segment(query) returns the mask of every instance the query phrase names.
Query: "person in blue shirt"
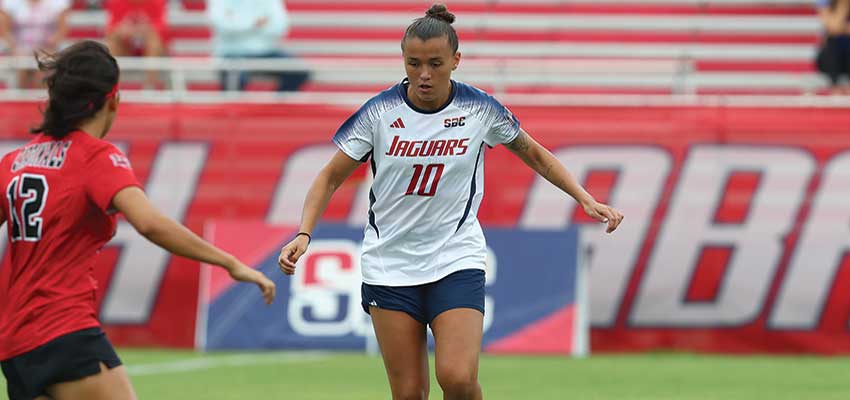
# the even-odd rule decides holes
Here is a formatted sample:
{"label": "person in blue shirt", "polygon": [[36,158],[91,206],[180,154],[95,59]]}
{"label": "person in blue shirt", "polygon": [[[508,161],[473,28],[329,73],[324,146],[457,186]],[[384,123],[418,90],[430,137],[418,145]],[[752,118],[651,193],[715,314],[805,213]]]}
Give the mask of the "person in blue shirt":
{"label": "person in blue shirt", "polygon": [[833,94],[850,95],[850,86],[846,81],[842,83],[842,78],[846,79],[850,78],[850,25],[847,20],[850,16],[850,0],[817,0],[816,5],[819,17],[824,29],[821,46],[816,59],[816,67],[829,78]]}
{"label": "person in blue shirt", "polygon": [[[228,58],[292,58],[293,56],[280,48],[280,39],[289,32],[289,17],[282,0],[254,0],[249,6],[238,0],[210,0],[207,5],[213,36],[213,56]],[[309,78],[309,72],[302,70],[284,71],[263,74],[276,76],[278,83],[277,91],[297,91]],[[243,72],[238,75],[237,88],[230,87],[228,74],[225,70],[221,75],[222,88],[243,90],[248,82],[249,74]]]}

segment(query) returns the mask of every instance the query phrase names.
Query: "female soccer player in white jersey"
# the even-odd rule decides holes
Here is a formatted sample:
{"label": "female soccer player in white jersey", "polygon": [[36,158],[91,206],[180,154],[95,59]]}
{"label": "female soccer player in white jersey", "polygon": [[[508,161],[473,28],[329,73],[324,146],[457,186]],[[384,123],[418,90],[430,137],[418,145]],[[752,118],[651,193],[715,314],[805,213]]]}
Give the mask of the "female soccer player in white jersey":
{"label": "female soccer player in white jersey", "polygon": [[477,377],[483,325],[486,244],[476,213],[483,197],[483,149],[503,143],[536,172],[577,200],[588,215],[607,224],[607,232],[613,232],[624,217],[616,210],[598,202],[582,188],[554,156],[520,128],[518,120],[503,106],[479,89],[450,79],[461,59],[456,32],[451,25],[455,18],[442,4],[436,4],[407,28],[401,43],[407,78],[370,100],[341,126],[333,139],[339,149],[312,184],[305,201],[299,234],[282,249],[279,261],[283,273],[294,274],[296,262],[308,248],[311,233],[335,190],[363,162],[370,160],[374,179],[370,196],[370,211],[362,251],[362,306],[371,316],[394,399],[427,399],[429,390],[426,326],[430,324],[435,340],[436,376],[446,399],[482,399],[482,392]]}

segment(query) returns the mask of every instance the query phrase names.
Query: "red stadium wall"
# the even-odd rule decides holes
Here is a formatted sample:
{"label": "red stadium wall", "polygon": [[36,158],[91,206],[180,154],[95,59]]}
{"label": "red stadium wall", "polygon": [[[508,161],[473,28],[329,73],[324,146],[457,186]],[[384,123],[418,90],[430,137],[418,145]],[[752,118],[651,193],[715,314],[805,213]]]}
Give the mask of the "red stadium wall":
{"label": "red stadium wall", "polygon": [[[512,107],[524,127],[565,162],[599,199],[621,208],[627,217],[620,231],[608,237],[595,224],[584,230],[591,245],[592,347],[594,351],[635,351],[665,348],[712,352],[796,352],[847,353],[850,347],[850,189],[850,113],[843,109],[695,107]],[[297,222],[306,186],[333,150],[329,137],[352,110],[325,106],[257,105],[156,105],[124,104],[109,140],[124,146],[141,181],[158,206],[199,232],[207,219],[236,218],[281,223]],[[198,286],[198,264],[158,251],[124,226],[101,255],[96,272],[100,285],[101,315],[111,338],[120,345],[193,346]],[[588,222],[564,196],[552,190],[502,147],[486,152],[486,195],[479,216],[484,224],[541,228]],[[368,176],[363,168],[338,191],[325,217],[329,220],[363,223]],[[39,118],[34,103],[5,103],[0,111],[1,148],[5,151],[27,138],[26,129]]]}

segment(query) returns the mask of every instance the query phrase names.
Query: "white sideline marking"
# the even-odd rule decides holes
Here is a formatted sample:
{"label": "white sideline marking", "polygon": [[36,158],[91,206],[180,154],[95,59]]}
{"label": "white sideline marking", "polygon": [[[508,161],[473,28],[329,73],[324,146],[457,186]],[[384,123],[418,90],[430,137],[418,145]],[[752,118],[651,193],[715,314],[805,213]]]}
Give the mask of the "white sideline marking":
{"label": "white sideline marking", "polygon": [[155,363],[127,366],[126,370],[130,376],[140,376],[187,372],[224,367],[255,365],[282,364],[308,362],[330,358],[327,353],[300,353],[299,354],[251,355],[240,355],[216,357],[185,359]]}

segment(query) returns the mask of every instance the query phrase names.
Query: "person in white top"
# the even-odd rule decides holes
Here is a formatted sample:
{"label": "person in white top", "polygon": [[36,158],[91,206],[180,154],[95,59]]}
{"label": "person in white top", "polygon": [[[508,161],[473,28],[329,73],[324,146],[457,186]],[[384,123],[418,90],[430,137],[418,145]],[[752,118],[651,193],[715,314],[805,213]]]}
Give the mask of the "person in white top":
{"label": "person in white top", "polygon": [[[3,23],[2,31],[9,54],[31,56],[36,51],[56,52],[67,34],[67,17],[70,11],[71,4],[69,0],[3,0],[0,9],[4,15],[0,19]],[[18,76],[18,88],[35,88],[39,86],[40,76],[36,70],[20,70]]]}
{"label": "person in white top", "polygon": [[[235,58],[295,59],[295,55],[281,49],[281,38],[286,37],[290,29],[290,18],[284,1],[278,0],[253,0],[248,8],[243,0],[208,0],[207,11],[211,24],[213,53],[216,57]],[[296,91],[309,79],[309,72],[305,70],[288,70],[288,71],[253,73],[230,71],[222,71],[220,78],[222,89],[231,90],[244,90],[253,75],[271,75],[277,79],[277,91]]]}
{"label": "person in white top", "polygon": [[282,249],[278,263],[285,274],[294,274],[297,261],[307,250],[313,230],[336,188],[363,162],[370,161],[374,178],[370,194],[369,222],[365,229],[362,253],[362,306],[371,316],[394,399],[428,398],[429,386],[426,327],[430,325],[435,338],[437,379],[447,399],[479,399],[483,397],[477,376],[483,324],[485,240],[476,215],[483,196],[484,148],[503,144],[538,173],[578,201],[588,215],[607,225],[607,232],[613,232],[624,218],[617,210],[598,202],[581,187],[557,159],[520,128],[518,119],[495,99],[472,86],[450,79],[460,60],[457,35],[451,25],[455,18],[442,4],[436,4],[407,28],[401,43],[407,78],[368,101],[340,127],[333,140],[339,149],[314,181],[306,197],[299,234]]}

